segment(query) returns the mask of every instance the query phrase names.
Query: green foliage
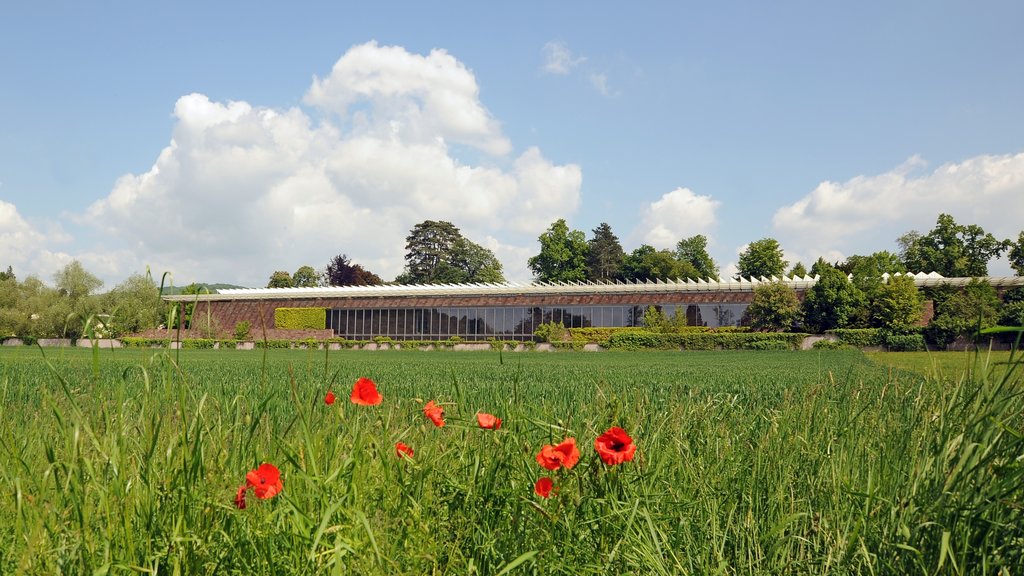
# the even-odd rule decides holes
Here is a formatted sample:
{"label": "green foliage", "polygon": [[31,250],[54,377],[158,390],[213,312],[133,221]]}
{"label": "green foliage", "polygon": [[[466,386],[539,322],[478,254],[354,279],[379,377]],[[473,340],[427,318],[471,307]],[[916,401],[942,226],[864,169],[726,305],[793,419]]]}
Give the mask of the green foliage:
{"label": "green foliage", "polygon": [[1011,244],[1009,240],[1000,240],[977,225],[958,225],[950,214],[939,214],[935,228],[925,236],[913,230],[897,239],[901,249],[901,257],[907,269],[913,272],[936,272],[947,277],[973,277],[986,276],[988,272],[988,262],[1010,248]]}
{"label": "green foliage", "polygon": [[111,317],[108,326],[112,328],[109,336],[116,337],[155,328],[162,322],[162,315],[165,307],[160,298],[159,289],[150,274],[134,274],[100,298],[100,308],[109,313]]}
{"label": "green foliage", "polygon": [[678,260],[674,252],[667,250],[657,250],[651,246],[643,244],[626,257],[623,264],[622,273],[623,279],[628,281],[643,282],[658,280],[696,279],[700,276],[696,269],[688,262],[682,262]]}
{"label": "green foliage", "polygon": [[607,348],[614,350],[703,350],[784,349],[776,344],[757,344],[765,342],[779,342],[787,349],[796,349],[807,334],[799,333],[759,332],[735,333],[709,332],[660,333],[659,332],[620,332],[610,335]]}
{"label": "green foliage", "polygon": [[613,334],[622,333],[644,333],[649,331],[639,327],[589,327],[585,328],[572,328],[568,329],[571,341],[583,344],[590,343],[605,345]]}
{"label": "green foliage", "polygon": [[186,349],[213,349],[216,340],[211,338],[186,338],[181,341],[181,348]]}
{"label": "green foliage", "polygon": [[832,335],[839,339],[840,342],[847,345],[860,348],[880,346],[884,344],[884,333],[880,329],[874,328],[860,328],[856,329],[835,329],[827,331],[826,334]]}
{"label": "green foliage", "polygon": [[797,262],[790,270],[788,274],[791,277],[802,277],[807,276],[808,272],[804,265],[800,262]]}
{"label": "green foliage", "polygon": [[535,328],[534,333],[534,337],[536,341],[545,342],[549,342],[566,340],[569,334],[562,322],[555,322],[551,321],[542,323]]}
{"label": "green foliage", "polygon": [[624,251],[617,237],[613,232],[609,224],[601,223],[598,227],[592,230],[593,236],[587,243],[587,279],[593,281],[613,281],[621,277],[621,271],[625,257]]}
{"label": "green foliage", "polygon": [[292,330],[315,329],[321,330],[326,328],[326,308],[317,307],[301,308],[289,308],[284,307],[275,309],[274,320],[274,327],[281,329]]}
{"label": "green foliage", "polygon": [[841,341],[828,339],[823,339],[814,342],[812,345],[812,349],[817,350],[839,350],[849,347]]}
{"label": "green foliage", "polygon": [[922,319],[922,309],[923,299],[912,278],[908,276],[889,277],[887,284],[881,285],[872,304],[872,315],[877,326],[892,334],[906,334],[915,330]]}
{"label": "green foliage", "polygon": [[1006,326],[1024,326],[1024,301],[1016,301],[1004,305],[1000,314],[999,324]]}
{"label": "green foliage", "polygon": [[781,277],[788,263],[783,257],[783,252],[777,240],[770,238],[765,238],[749,244],[747,248],[740,254],[738,264],[739,271],[738,276],[746,278],[762,278]]}
{"label": "green foliage", "polygon": [[73,302],[91,295],[102,286],[103,282],[97,277],[86,271],[79,261],[74,260],[59,271],[54,276],[55,285],[62,295],[67,297]]}
{"label": "green foliage", "polygon": [[406,266],[404,271],[395,281],[401,284],[426,284],[480,282],[481,283],[504,282],[502,265],[491,251],[463,237],[459,229],[450,222],[427,220],[416,225],[406,239]]}
{"label": "green foliage", "polygon": [[776,332],[790,329],[798,321],[800,313],[800,303],[794,290],[782,282],[773,282],[759,285],[755,288],[751,305],[746,309],[752,329]]}
{"label": "green foliage", "polygon": [[680,240],[677,244],[675,254],[677,259],[682,263],[689,264],[696,272],[698,278],[707,279],[717,279],[719,275],[719,268],[707,251],[707,238],[702,234]]}
{"label": "green foliage", "polygon": [[884,335],[884,344],[889,351],[898,352],[916,352],[926,350],[926,343],[923,335],[919,333],[909,334],[897,334],[889,333]]}
{"label": "green foliage", "polygon": [[12,266],[9,265],[6,271],[0,271],[0,282],[11,280],[16,280],[16,276],[13,270]]}
{"label": "green foliage", "polygon": [[334,257],[328,265],[324,274],[324,283],[329,286],[349,286],[380,285],[384,284],[383,280],[377,275],[365,269],[361,265],[352,263],[345,253]]}
{"label": "green foliage", "polygon": [[1010,265],[1016,272],[1018,276],[1024,276],[1024,231],[1021,231],[1016,241],[1009,246],[1008,260]]}
{"label": "green foliage", "polygon": [[238,321],[235,326],[233,335],[236,340],[245,340],[249,338],[251,327],[251,323],[248,321]]}
{"label": "green foliage", "polygon": [[318,275],[313,267],[305,265],[296,270],[291,279],[293,287],[316,287],[319,283],[319,279]]}
{"label": "green foliage", "polygon": [[935,316],[925,331],[929,341],[941,346],[945,346],[962,336],[973,336],[980,330],[996,325],[999,317],[1000,302],[994,288],[986,282],[978,279],[972,279],[964,289],[954,291],[936,304]]}
{"label": "green foliage", "polygon": [[294,286],[292,276],[286,271],[275,271],[271,276],[266,288],[290,288]]}
{"label": "green foliage", "polygon": [[541,245],[540,253],[529,258],[528,266],[540,282],[578,282],[587,280],[587,271],[588,245],[583,232],[578,230],[570,231],[565,219],[557,219],[538,239]]}
{"label": "green foliage", "polygon": [[848,327],[863,301],[863,294],[855,285],[851,283],[843,272],[826,263],[819,262],[817,272],[819,279],[806,293],[802,306],[804,324],[812,331],[819,333],[832,329]]}

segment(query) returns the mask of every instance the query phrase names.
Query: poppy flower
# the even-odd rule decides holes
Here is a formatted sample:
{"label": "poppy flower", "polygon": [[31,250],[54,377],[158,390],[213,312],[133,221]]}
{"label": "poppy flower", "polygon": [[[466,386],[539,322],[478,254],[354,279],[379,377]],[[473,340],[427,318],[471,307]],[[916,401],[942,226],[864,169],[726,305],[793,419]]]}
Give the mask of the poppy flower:
{"label": "poppy flower", "polygon": [[377,391],[375,383],[370,378],[360,377],[355,383],[351,395],[351,402],[358,405],[371,406],[379,405],[382,401],[382,395]]}
{"label": "poppy flower", "polygon": [[411,458],[415,455],[413,449],[409,446],[401,442],[397,442],[395,446],[396,454],[400,457],[406,457]]}
{"label": "poppy flower", "polygon": [[273,497],[284,489],[280,477],[280,472],[274,465],[267,463],[263,463],[257,468],[247,473],[246,478],[247,486],[252,489],[256,497],[260,499],[268,499]]}
{"label": "poppy flower", "polygon": [[245,494],[248,488],[246,485],[243,485],[238,488],[234,502],[235,506],[239,509],[245,509],[246,505]]}
{"label": "poppy flower", "polygon": [[534,492],[542,498],[548,498],[552,492],[553,486],[553,480],[549,477],[542,477],[536,481],[534,488]]}
{"label": "poppy flower", "polygon": [[432,421],[436,427],[442,427],[446,424],[443,418],[443,407],[436,405],[432,399],[424,406],[423,411],[426,417]]}
{"label": "poppy flower", "polygon": [[333,405],[336,399],[335,395],[332,391],[328,391],[325,397],[324,401],[326,405]]}
{"label": "poppy flower", "polygon": [[549,445],[545,445],[538,454],[536,458],[537,462],[543,467],[549,470],[556,470],[560,467],[564,467],[568,470],[575,466],[581,456],[576,444],[575,438],[567,438],[561,443],[555,446]]}
{"label": "poppy flower", "polygon": [[477,413],[476,416],[479,428],[495,430],[500,429],[502,422],[502,420],[489,413]]}
{"label": "poppy flower", "polygon": [[632,438],[621,428],[617,427],[612,427],[607,431],[595,440],[595,449],[603,462],[607,465],[616,465],[633,460],[636,448]]}

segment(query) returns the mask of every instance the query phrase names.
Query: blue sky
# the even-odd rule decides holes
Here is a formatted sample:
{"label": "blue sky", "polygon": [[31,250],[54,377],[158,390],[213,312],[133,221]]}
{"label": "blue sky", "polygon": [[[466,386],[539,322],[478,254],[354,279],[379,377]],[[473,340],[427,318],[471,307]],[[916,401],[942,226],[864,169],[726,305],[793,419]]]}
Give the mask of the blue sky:
{"label": "blue sky", "polygon": [[[198,280],[262,286],[273,271],[323,265],[342,252],[388,279],[402,270],[405,234],[426,218],[449,220],[501,257],[510,280],[529,280],[524,262],[540,248],[536,238],[557,217],[586,232],[607,221],[629,251],[646,242],[663,249],[695,233],[709,236],[712,255],[728,273],[745,243],[765,237],[778,238],[792,262],[896,250],[895,238],[911,229],[928,231],[941,211],[1012,239],[1024,228],[1024,37],[1024,4],[1017,2],[672,2],[636,4],[579,2],[309,3],[293,6],[264,2],[89,3],[45,2],[5,4],[0,15],[0,266],[49,281],[59,267],[76,258],[111,287],[136,271],[172,272],[176,285]],[[993,261],[992,274],[1010,274],[1005,261]]]}

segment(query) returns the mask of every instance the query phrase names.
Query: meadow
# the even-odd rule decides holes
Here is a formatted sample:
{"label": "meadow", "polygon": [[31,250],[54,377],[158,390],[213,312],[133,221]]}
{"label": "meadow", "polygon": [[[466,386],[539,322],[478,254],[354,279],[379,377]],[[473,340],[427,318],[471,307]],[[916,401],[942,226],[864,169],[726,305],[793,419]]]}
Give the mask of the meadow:
{"label": "meadow", "polygon": [[[957,361],[972,370],[906,370],[855,351],[573,353],[134,350],[0,349],[0,574],[1020,574],[1024,561],[1024,389],[1019,367],[1008,357],[957,354]],[[280,469],[282,492],[264,500],[248,490],[245,509],[234,503],[248,473],[265,462]],[[595,439],[614,425],[625,430],[637,446],[634,460],[605,465],[594,449]],[[536,460],[541,448],[575,437],[581,458],[571,469],[546,470]],[[348,398],[359,377],[373,378],[384,400],[377,406],[355,405]],[[422,410],[431,399],[444,408],[445,426],[436,427]],[[503,419],[499,430],[481,430],[474,415],[482,411]],[[545,499],[534,490],[543,476],[555,486]],[[412,448],[412,458],[395,453],[398,441]],[[331,406],[324,402],[328,390],[338,397]]]}

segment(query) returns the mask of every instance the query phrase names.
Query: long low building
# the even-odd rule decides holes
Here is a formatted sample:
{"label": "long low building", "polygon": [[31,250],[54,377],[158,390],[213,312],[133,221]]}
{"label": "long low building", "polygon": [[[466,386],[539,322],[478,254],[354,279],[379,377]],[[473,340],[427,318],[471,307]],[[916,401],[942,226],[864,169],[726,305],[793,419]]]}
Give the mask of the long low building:
{"label": "long low building", "polygon": [[[695,280],[636,283],[534,283],[403,285],[293,288],[227,289],[211,294],[163,296],[165,301],[196,304],[196,313],[228,331],[239,322],[248,321],[252,327],[278,328],[274,322],[278,309],[311,308],[324,310],[324,327],[337,336],[358,341],[384,336],[397,340],[441,340],[457,336],[466,340],[503,339],[530,339],[539,324],[554,321],[570,327],[618,327],[642,325],[643,313],[652,305],[668,315],[684,314],[689,325],[714,327],[742,325],[756,286],[777,280],[791,286],[800,297],[818,281],[815,276],[713,281]],[[935,273],[911,275],[919,288],[942,285],[965,286],[971,278],[945,278]],[[987,277],[986,281],[1001,289],[1024,285],[1024,277]]]}

